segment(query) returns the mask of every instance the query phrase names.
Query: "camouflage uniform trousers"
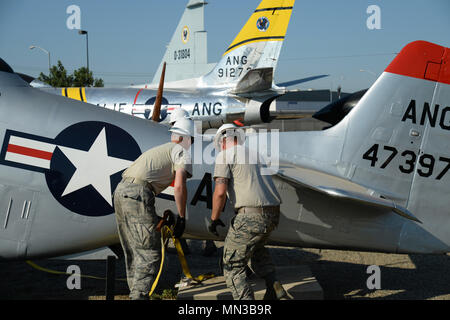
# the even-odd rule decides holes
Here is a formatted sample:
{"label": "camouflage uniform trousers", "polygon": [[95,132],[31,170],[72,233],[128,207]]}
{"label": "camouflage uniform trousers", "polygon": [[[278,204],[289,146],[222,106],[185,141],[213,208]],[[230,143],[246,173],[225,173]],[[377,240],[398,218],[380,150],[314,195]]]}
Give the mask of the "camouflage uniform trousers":
{"label": "camouflage uniform trousers", "polygon": [[272,231],[278,226],[279,218],[279,211],[275,213],[239,213],[232,219],[230,227],[224,243],[223,264],[225,277],[227,286],[232,293],[234,300],[254,300],[254,294],[246,275],[246,267],[248,263],[258,277],[264,278],[270,274],[275,274],[275,268],[267,248],[265,248],[265,244]]}
{"label": "camouflage uniform trousers", "polygon": [[130,299],[148,299],[148,295],[155,277],[159,269],[161,256],[161,245],[160,234],[156,229],[159,219],[156,214],[154,205],[155,201],[154,195],[148,187],[139,184],[135,184],[122,181],[117,187],[114,194],[114,201],[116,221],[120,240],[124,253],[126,266],[127,280],[130,291]]}

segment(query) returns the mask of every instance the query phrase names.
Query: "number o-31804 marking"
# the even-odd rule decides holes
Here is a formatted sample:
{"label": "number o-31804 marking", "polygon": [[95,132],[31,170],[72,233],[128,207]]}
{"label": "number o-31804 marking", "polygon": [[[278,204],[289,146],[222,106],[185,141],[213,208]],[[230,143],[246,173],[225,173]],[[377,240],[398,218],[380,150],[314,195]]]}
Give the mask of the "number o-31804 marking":
{"label": "number o-31804 marking", "polygon": [[[436,162],[434,155],[429,154],[423,154],[418,158],[417,173],[423,177],[432,177]],[[404,158],[404,162],[398,167],[400,171],[406,174],[411,174],[415,168],[417,159],[417,155],[414,151],[406,150],[400,154]],[[370,163],[371,167],[375,167],[379,159],[378,157],[380,145],[379,144],[375,144],[365,152],[362,158],[371,162]],[[385,169],[396,156],[400,152],[395,147],[387,146],[383,146],[383,150],[391,152],[383,162],[380,167],[381,169]],[[447,172],[450,168],[450,159],[445,157],[439,157],[440,162],[446,163],[446,165],[436,177],[436,180],[440,180]]]}
{"label": "number o-31804 marking", "polygon": [[175,50],[174,53],[174,60],[178,60],[189,59],[190,57],[190,49],[184,49],[180,50]]}

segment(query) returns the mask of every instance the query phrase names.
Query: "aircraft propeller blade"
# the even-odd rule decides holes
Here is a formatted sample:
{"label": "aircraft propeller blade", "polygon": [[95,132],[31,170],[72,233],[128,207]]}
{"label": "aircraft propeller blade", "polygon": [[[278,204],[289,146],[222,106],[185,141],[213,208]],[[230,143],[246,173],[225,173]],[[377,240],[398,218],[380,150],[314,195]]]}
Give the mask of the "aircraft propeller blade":
{"label": "aircraft propeller blade", "polygon": [[157,95],[155,101],[154,108],[152,116],[152,120],[159,123],[161,107],[163,93],[164,81],[166,65],[166,62],[164,62],[163,66]]}

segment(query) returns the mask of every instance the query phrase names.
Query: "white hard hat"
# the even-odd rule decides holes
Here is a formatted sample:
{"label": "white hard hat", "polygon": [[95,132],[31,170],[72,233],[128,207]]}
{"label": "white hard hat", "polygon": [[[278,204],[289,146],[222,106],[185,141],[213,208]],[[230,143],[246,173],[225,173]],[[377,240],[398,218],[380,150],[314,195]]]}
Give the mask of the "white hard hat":
{"label": "white hard hat", "polygon": [[169,121],[172,126],[176,121],[181,119],[184,118],[188,117],[188,115],[189,115],[187,111],[180,107],[181,108],[177,108],[171,112],[170,117],[170,121]]}
{"label": "white hard hat", "polygon": [[243,131],[238,133],[237,129],[242,129],[236,125],[231,123],[226,123],[228,124],[223,124],[217,131],[214,139],[214,143],[217,150],[221,150],[220,144],[223,138],[232,136],[236,136],[238,139],[239,143],[242,143],[245,139],[243,136]]}
{"label": "white hard hat", "polygon": [[195,133],[194,125],[194,121],[189,119],[184,118],[180,118],[182,119],[177,120],[174,124],[170,129],[169,131],[183,136],[187,136],[194,137]]}

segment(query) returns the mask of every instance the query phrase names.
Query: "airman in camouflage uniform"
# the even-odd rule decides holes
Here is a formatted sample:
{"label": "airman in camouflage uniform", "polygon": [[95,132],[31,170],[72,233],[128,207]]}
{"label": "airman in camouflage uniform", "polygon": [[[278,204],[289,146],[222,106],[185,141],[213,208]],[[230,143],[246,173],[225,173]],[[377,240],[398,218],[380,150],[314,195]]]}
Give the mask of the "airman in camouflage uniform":
{"label": "airman in camouflage uniform", "polygon": [[161,247],[160,240],[160,235],[156,230],[156,226],[159,220],[156,214],[154,204],[154,193],[148,188],[132,179],[125,178],[116,188],[114,196],[114,201],[117,225],[120,241],[124,252],[128,285],[131,299],[145,299],[145,296],[150,290],[153,280],[159,269]]}
{"label": "airman in camouflage uniform", "polygon": [[172,130],[172,142],[167,143],[149,150],[142,154],[122,175],[122,180],[118,185],[114,194],[114,202],[117,226],[120,240],[124,252],[128,285],[130,289],[130,299],[137,300],[147,299],[153,281],[159,269],[161,253],[161,235],[156,229],[159,219],[155,211],[155,196],[165,189],[175,180],[174,191],[175,199],[179,213],[174,229],[174,235],[180,238],[184,230],[186,201],[187,197],[186,179],[192,177],[192,166],[186,149],[190,146],[193,135],[193,123],[191,134],[179,129],[185,127],[191,128],[189,124],[179,125],[175,124]]}
{"label": "airman in camouflage uniform", "polygon": [[243,139],[239,137],[234,126],[229,124],[221,127],[216,134],[216,148],[221,150],[216,159],[214,175],[215,181],[215,188],[213,198],[213,206],[209,231],[217,235],[216,229],[218,225],[225,226],[220,219],[220,214],[225,204],[227,195],[234,206],[237,215],[233,218],[225,240],[223,258],[224,274],[227,286],[231,290],[234,300],[254,300],[254,294],[246,275],[246,266],[250,264],[251,269],[260,277],[265,279],[267,287],[265,299],[279,299],[287,294],[276,279],[274,265],[265,244],[271,232],[278,226],[281,200],[270,176],[261,174],[262,164],[246,162],[244,155],[249,155],[248,150],[242,145]]}

